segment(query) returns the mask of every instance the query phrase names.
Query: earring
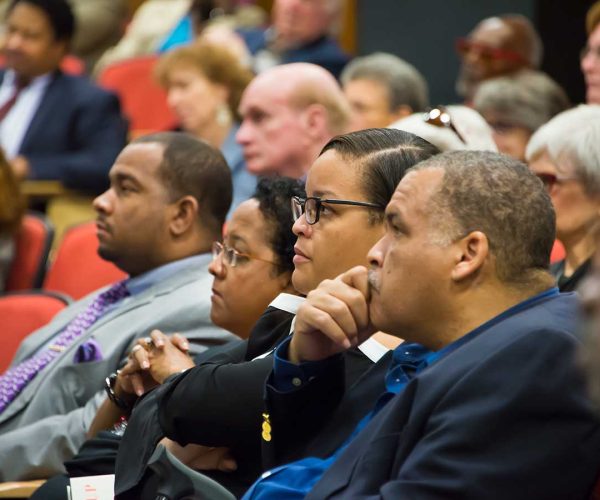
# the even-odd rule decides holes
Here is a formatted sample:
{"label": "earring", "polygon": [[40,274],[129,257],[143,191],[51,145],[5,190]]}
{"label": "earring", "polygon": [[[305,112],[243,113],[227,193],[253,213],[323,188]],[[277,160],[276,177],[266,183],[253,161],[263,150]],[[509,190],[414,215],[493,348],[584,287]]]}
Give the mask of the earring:
{"label": "earring", "polygon": [[216,117],[216,121],[219,125],[224,126],[228,126],[231,122],[231,113],[227,105],[223,103],[217,108]]}

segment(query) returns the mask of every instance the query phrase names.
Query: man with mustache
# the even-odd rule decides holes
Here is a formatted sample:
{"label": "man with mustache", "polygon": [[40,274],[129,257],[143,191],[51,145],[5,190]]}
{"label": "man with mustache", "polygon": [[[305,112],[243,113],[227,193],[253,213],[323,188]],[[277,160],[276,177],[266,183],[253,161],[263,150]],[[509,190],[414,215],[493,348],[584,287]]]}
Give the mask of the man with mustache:
{"label": "man with mustache", "polygon": [[[299,308],[293,336],[276,350],[273,371],[266,384],[269,446],[283,453],[289,445],[303,439],[328,440],[329,450],[266,472],[243,498],[292,498],[515,499],[587,499],[600,469],[600,426],[592,412],[574,356],[581,342],[575,336],[579,314],[577,295],[559,293],[548,270],[556,217],[545,189],[524,164],[495,153],[455,152],[442,154],[418,164],[403,178],[386,209],[386,233],[368,253],[371,268],[357,267],[321,284]],[[363,413],[352,431],[334,443],[327,431],[343,421],[338,411],[351,394],[344,392],[342,353],[361,342],[377,328],[408,340],[396,348],[384,381],[384,390],[370,412]]]}
{"label": "man with mustache", "polygon": [[205,143],[180,133],[163,133],[140,138],[125,148],[118,157],[110,172],[111,187],[94,201],[98,225],[99,254],[129,274],[129,278],[72,304],[55,317],[49,324],[34,332],[23,341],[11,366],[0,378],[0,481],[42,478],[63,470],[63,464],[81,445],[95,412],[105,396],[104,379],[121,364],[135,339],[147,335],[155,327],[183,333],[203,351],[208,346],[224,343],[237,337],[214,326],[210,320],[210,291],[212,280],[207,269],[211,259],[210,251],[213,241],[218,239],[230,204],[232,191],[230,171],[221,153]]}

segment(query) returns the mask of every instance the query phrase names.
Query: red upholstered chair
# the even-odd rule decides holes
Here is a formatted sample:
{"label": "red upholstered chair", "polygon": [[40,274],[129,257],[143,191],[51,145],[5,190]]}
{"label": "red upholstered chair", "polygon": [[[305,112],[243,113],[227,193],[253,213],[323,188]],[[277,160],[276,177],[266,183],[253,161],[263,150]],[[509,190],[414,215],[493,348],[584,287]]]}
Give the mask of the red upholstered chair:
{"label": "red upholstered chair", "polygon": [[48,270],[43,288],[50,291],[57,291],[68,295],[76,300],[99,288],[125,278],[127,275],[120,270],[113,264],[104,260],[97,255],[98,242],[95,223],[89,222],[72,227],[66,231],[61,242],[58,247],[55,258]]}
{"label": "red upholstered chair", "polygon": [[21,341],[29,334],[47,323],[61,310],[71,302],[70,298],[61,294],[39,291],[9,293],[0,297],[0,317],[2,321],[1,337],[2,347],[0,351],[0,373],[4,372],[9,365]]}
{"label": "red upholstered chair", "polygon": [[562,244],[559,240],[555,240],[555,242],[552,250],[550,259],[551,263],[554,263],[559,261],[565,258],[565,250]]}
{"label": "red upholstered chair", "polygon": [[11,266],[7,280],[6,291],[15,291],[36,288],[40,287],[44,277],[49,252],[51,247],[54,234],[54,230],[48,219],[41,213],[29,212],[24,217],[21,228],[16,236],[16,247],[15,258]]}
{"label": "red upholstered chair", "polygon": [[101,72],[98,78],[99,85],[115,92],[119,95],[124,112],[130,121],[130,127],[133,137],[145,133],[173,129],[176,124],[176,119],[167,105],[166,94],[153,78],[153,68],[159,57],[155,55],[134,58],[109,65]]}

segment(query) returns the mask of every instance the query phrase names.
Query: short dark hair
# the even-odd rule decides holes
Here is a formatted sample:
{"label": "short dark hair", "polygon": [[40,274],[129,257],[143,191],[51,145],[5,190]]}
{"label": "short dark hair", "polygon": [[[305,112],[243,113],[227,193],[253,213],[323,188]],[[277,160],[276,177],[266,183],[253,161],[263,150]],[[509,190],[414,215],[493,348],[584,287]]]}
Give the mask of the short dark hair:
{"label": "short dark hair", "polygon": [[264,177],[259,179],[255,192],[252,197],[259,202],[259,209],[269,224],[271,233],[269,237],[271,247],[277,257],[277,274],[294,271],[293,257],[296,238],[292,231],[293,219],[291,204],[291,197],[296,196],[303,198],[306,196],[303,184],[298,180],[285,177]]}
{"label": "short dark hair", "polygon": [[[383,207],[388,204],[398,184],[408,169],[419,162],[439,153],[438,149],[427,141],[411,133],[395,129],[379,129],[373,128],[336,136],[326,144],[320,154],[333,149],[343,158],[353,163],[361,169],[363,192],[367,201]],[[370,210],[372,223],[381,222],[383,218],[383,211]]]}
{"label": "short dark hair", "polygon": [[516,285],[529,285],[543,271],[549,269],[550,255],[555,238],[555,214],[549,195],[541,182],[522,162],[498,153],[475,151],[455,151],[442,154],[421,163],[412,170],[438,168],[444,171],[439,190],[429,200],[427,209],[434,228],[446,237],[455,240],[475,231],[480,231],[487,235],[490,250],[495,259],[497,276],[504,283]]}
{"label": "short dark hair", "polygon": [[163,157],[159,170],[173,201],[188,195],[192,196],[198,201],[199,209],[199,223],[205,227],[218,239],[221,235],[224,222],[232,200],[232,182],[230,170],[221,152],[203,141],[183,132],[162,132],[140,137],[131,143],[156,143],[164,146]]}
{"label": "short dark hair", "polygon": [[7,17],[18,4],[25,3],[32,5],[42,10],[47,16],[53,31],[55,40],[60,41],[65,41],[70,43],[74,35],[76,24],[75,18],[71,7],[66,0],[12,0],[12,1],[6,13]]}

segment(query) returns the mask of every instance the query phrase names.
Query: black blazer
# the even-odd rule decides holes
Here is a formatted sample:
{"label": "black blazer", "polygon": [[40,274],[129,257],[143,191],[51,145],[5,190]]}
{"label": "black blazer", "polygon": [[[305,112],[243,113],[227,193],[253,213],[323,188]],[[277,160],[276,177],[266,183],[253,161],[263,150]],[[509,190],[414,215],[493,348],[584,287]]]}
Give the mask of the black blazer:
{"label": "black blazer", "polygon": [[[379,498],[423,500],[507,500],[587,500],[600,468],[600,426],[590,407],[575,359],[580,343],[573,334],[577,330],[578,304],[575,294],[564,294],[543,301],[501,321],[416,376],[398,396],[394,397],[351,443],[306,497],[310,499],[342,498],[363,499]],[[320,398],[340,389],[343,372],[339,363],[331,372],[307,385],[296,396],[303,399]],[[297,420],[293,426],[273,421],[272,440],[293,440],[302,422]],[[332,410],[310,404],[303,418],[318,419]],[[271,386],[266,389],[273,413],[278,402]],[[328,434],[323,432],[315,438],[328,440]],[[342,398],[342,403],[353,395],[351,391]]]}
{"label": "black blazer", "polygon": [[[128,130],[127,122],[122,115],[118,98],[112,93],[98,87],[83,77],[73,76],[57,71],[53,75],[39,106],[33,117],[19,150],[19,154],[25,156],[29,162],[33,179],[43,179],[60,180],[65,186],[92,192],[102,192],[108,185],[108,173],[115,159],[126,143]],[[4,79],[5,71],[0,69],[0,82]]]}

